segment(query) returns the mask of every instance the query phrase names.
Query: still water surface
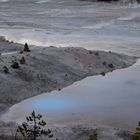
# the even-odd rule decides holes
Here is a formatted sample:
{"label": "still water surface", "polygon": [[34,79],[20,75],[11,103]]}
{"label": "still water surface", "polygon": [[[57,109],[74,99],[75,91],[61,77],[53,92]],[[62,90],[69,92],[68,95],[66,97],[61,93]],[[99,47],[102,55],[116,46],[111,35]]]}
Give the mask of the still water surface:
{"label": "still water surface", "polygon": [[92,122],[96,124],[101,124],[124,128],[130,130],[134,130],[135,127],[140,118],[140,108],[139,110],[140,104],[140,60],[138,60],[136,64],[128,68],[124,69],[116,70],[111,73],[106,74],[106,76],[96,76],[88,77],[82,81],[76,82],[72,85],[63,89],[60,91],[53,91],[50,93],[46,93],[26,100],[21,102],[22,103],[17,104],[10,108],[10,111],[3,116],[3,120],[17,121],[18,122],[23,121],[24,117],[29,114],[34,110],[39,113],[41,113],[44,117],[46,119],[51,123],[61,123],[61,124],[70,122],[74,123],[75,122],[79,123]]}

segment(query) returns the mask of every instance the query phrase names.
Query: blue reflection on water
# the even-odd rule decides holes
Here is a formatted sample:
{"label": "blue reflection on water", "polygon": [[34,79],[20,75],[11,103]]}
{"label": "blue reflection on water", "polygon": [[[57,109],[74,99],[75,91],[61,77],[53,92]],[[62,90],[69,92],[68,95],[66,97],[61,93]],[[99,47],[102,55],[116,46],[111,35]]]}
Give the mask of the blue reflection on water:
{"label": "blue reflection on water", "polygon": [[43,100],[45,101],[40,100],[39,102],[35,103],[35,105],[37,108],[44,109],[48,109],[57,110],[55,109],[59,110],[57,109],[63,109],[67,108],[71,106],[71,103],[67,101],[60,100],[56,99],[50,99],[48,100]]}
{"label": "blue reflection on water", "polygon": [[42,110],[43,112],[44,110],[51,111],[58,111],[62,110],[60,111],[67,109],[73,108],[74,104],[74,103],[73,101],[68,99],[64,99],[62,96],[62,98],[51,96],[53,97],[44,97],[44,99],[35,100],[30,102],[27,102],[27,103],[29,107],[28,109]]}

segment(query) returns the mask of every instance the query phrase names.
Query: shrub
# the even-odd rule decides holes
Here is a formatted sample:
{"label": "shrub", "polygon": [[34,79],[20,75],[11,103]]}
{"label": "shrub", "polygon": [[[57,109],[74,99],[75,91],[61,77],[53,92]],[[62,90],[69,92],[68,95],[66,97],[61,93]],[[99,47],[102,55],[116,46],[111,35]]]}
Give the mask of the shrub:
{"label": "shrub", "polygon": [[95,132],[91,135],[90,135],[88,140],[97,140],[97,133]]}
{"label": "shrub", "polygon": [[132,140],[140,140],[140,122],[139,120],[138,125],[136,129],[136,131],[133,135],[132,138]]}
{"label": "shrub", "polygon": [[18,62],[16,61],[12,61],[11,67],[14,69],[19,69],[20,67]]}
{"label": "shrub", "polygon": [[22,50],[18,53],[23,54],[24,51]]}
{"label": "shrub", "polygon": [[102,72],[101,75],[104,76],[105,76],[105,72]]}
{"label": "shrub", "polygon": [[89,50],[89,54],[92,54],[94,52],[90,51]]}
{"label": "shrub", "polygon": [[65,74],[65,77],[68,77],[68,74]]}
{"label": "shrub", "polygon": [[42,115],[38,114],[37,114],[33,111],[30,116],[27,116],[26,118],[26,122],[24,122],[20,125],[18,127],[16,131],[15,140],[21,140],[19,139],[30,140],[35,140],[39,137],[43,135],[45,135],[46,139],[48,136],[48,138],[52,138],[53,136],[53,135],[50,129],[46,130],[42,128],[45,126],[46,126],[46,122],[42,119]]}
{"label": "shrub", "polygon": [[30,52],[30,51],[29,47],[27,43],[25,43],[23,51],[26,52]]}
{"label": "shrub", "polygon": [[61,91],[60,87],[58,90],[59,91]]}
{"label": "shrub", "polygon": [[104,65],[102,66],[106,66],[107,64],[107,62],[105,60],[102,64]]}
{"label": "shrub", "polygon": [[9,73],[9,70],[6,65],[5,67],[4,65],[3,70],[4,73]]}
{"label": "shrub", "polygon": [[114,68],[114,65],[111,63],[112,64],[108,64],[109,69],[110,68]]}
{"label": "shrub", "polygon": [[93,53],[97,56],[99,56],[99,53],[97,52]]}
{"label": "shrub", "polygon": [[23,56],[20,60],[20,64],[25,64],[26,62],[25,58]]}

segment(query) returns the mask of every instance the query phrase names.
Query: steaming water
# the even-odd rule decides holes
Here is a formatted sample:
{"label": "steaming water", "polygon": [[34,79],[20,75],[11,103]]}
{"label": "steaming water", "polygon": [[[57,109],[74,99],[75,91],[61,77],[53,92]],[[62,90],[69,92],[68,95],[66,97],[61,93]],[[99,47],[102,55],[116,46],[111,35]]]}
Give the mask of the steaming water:
{"label": "steaming water", "polygon": [[9,39],[18,42],[23,43],[27,42],[31,44],[38,45],[47,46],[52,45],[61,46],[65,46],[84,47],[90,49],[94,49],[111,50],[113,51],[127,53],[127,54],[140,56],[140,6],[136,4],[106,3],[83,2],[76,0],[14,0],[0,0],[0,35],[4,35]]}
{"label": "steaming water", "polygon": [[[30,44],[46,46],[52,45],[59,46],[65,46],[82,47],[90,49],[109,50],[137,56],[140,56],[140,6],[133,4],[107,3],[102,3],[82,2],[75,0],[8,0],[0,0],[0,35],[5,36],[9,39],[21,43],[29,42]],[[34,109],[41,113],[46,117],[47,115],[50,122],[58,122],[87,121],[101,124],[105,124],[125,128],[134,129],[136,123],[140,118],[140,113],[139,109],[140,103],[139,101],[140,97],[140,63],[136,63],[139,64],[124,70],[118,70],[112,73],[107,74],[105,77],[100,76],[90,77],[67,88],[66,88],[60,92],[55,91],[50,95],[42,95],[25,101],[12,107],[6,118],[10,120],[21,121],[23,116],[30,113]]]}

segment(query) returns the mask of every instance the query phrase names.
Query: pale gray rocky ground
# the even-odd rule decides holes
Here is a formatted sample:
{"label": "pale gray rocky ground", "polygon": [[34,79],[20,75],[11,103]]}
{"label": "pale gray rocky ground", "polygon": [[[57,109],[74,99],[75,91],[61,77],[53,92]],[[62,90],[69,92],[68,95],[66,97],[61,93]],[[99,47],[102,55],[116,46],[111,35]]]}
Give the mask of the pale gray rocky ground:
{"label": "pale gray rocky ground", "polygon": [[[90,123],[92,124],[83,123],[79,124],[75,123],[76,124],[71,124],[53,125],[47,125],[47,128],[51,129],[53,134],[53,138],[49,140],[55,140],[56,138],[59,140],[88,140],[89,136],[96,132],[98,136],[98,140],[131,140],[132,132],[129,132],[129,131],[117,128],[109,127],[111,126],[103,126],[97,125]],[[16,128],[15,125],[11,123],[7,124],[1,123],[0,126],[2,126],[0,130],[0,133],[2,134],[13,135],[12,138],[8,136],[6,136],[7,139],[5,139],[5,136],[6,135],[1,135],[0,138],[0,140],[11,140],[13,138],[14,140],[14,136],[15,132],[14,128]],[[46,137],[42,136],[39,140],[46,140]]]}
{"label": "pale gray rocky ground", "polygon": [[[23,100],[30,97],[40,94],[44,92],[48,92],[57,89],[61,89],[71,84],[76,81],[80,80],[88,76],[95,75],[103,73],[110,72],[113,70],[128,67],[136,62],[136,57],[127,56],[127,55],[113,53],[111,52],[95,51],[91,51],[81,48],[58,48],[53,46],[44,48],[42,47],[36,47],[29,52],[24,52],[22,55],[18,52],[23,49],[23,45],[11,43],[2,39],[0,41],[0,47],[1,53],[0,60],[0,109],[1,113],[7,109],[14,104]],[[71,126],[66,128],[60,127],[57,135],[61,137],[60,139],[71,140],[84,140],[93,128],[91,130],[91,126],[87,129],[88,125],[79,128],[78,129],[79,125],[75,127]],[[15,69],[11,68],[11,61],[16,58],[17,62],[24,56],[27,64],[20,65],[20,69]],[[103,140],[110,140],[114,139],[110,135],[110,130],[113,137],[117,132],[116,130],[114,135],[114,129],[110,128],[106,128],[102,133],[102,129],[99,129],[99,132],[106,135]],[[5,128],[3,123],[1,123],[1,134],[7,130],[7,125]],[[7,74],[3,72],[3,66],[7,66],[10,72]],[[18,51],[14,53],[3,55],[4,52],[10,52],[13,51]],[[113,68],[111,68],[107,65],[113,64]],[[122,140],[121,137],[117,137],[118,140]],[[123,139],[123,140],[128,139],[128,137]],[[60,133],[61,129],[63,134]],[[108,133],[105,132],[108,130]],[[106,64],[102,63],[106,62]],[[76,133],[72,133],[76,131]]]}

